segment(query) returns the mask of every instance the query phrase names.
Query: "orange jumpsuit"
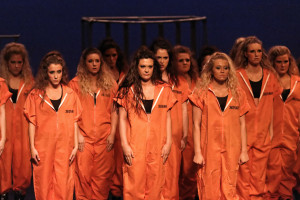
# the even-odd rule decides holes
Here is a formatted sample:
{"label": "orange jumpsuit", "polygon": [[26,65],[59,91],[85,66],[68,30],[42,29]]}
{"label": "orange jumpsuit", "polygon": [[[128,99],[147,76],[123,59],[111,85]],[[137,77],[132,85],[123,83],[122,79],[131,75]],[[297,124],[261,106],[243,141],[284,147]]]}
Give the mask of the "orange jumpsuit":
{"label": "orange jumpsuit", "polygon": [[292,189],[296,184],[296,180],[293,175],[293,171],[297,158],[297,145],[299,138],[299,133],[298,126],[299,122],[300,106],[300,77],[296,76],[291,76],[291,86],[290,93],[288,97],[285,102],[282,99],[280,94],[274,98],[274,136],[272,140],[270,154],[268,162],[267,175],[267,184],[268,192],[272,200],[273,199],[277,199],[280,197],[284,199],[292,199],[293,195],[292,193]]}
{"label": "orange jumpsuit", "polygon": [[212,86],[211,85],[206,93],[204,90],[200,97],[198,93],[188,96],[191,102],[202,110],[201,133],[201,151],[205,161],[205,164],[203,168],[199,169],[197,178],[199,198],[203,200],[209,200],[226,199],[231,200],[239,198],[236,192],[236,183],[239,165],[238,163],[241,152],[241,138],[240,117],[244,115],[249,111],[250,107],[247,101],[246,96],[243,90],[237,87],[238,99],[233,98],[230,89],[228,96],[226,105],[224,111],[221,110],[218,100],[214,93]]}
{"label": "orange jumpsuit", "polygon": [[[194,200],[197,192],[197,178],[196,174],[198,169],[197,163],[196,165],[193,161],[194,153],[194,149],[193,132],[192,134],[193,128],[192,109],[192,105],[188,102],[187,106],[188,112],[189,127],[186,147],[182,153],[181,169],[180,173],[179,184],[179,199],[182,200]],[[193,94],[193,91],[195,87],[195,82],[193,81],[190,89]]]}
{"label": "orange jumpsuit", "polygon": [[294,170],[293,170],[295,178],[296,178],[296,183],[297,181],[295,188],[294,186],[294,190],[300,195],[300,145],[298,145],[297,162],[296,162]]}
{"label": "orange jumpsuit", "polygon": [[247,134],[247,147],[249,158],[248,162],[240,166],[237,187],[238,194],[244,199],[256,199],[254,198],[262,199],[266,191],[265,179],[266,175],[267,162],[271,146],[269,131],[270,123],[271,125],[273,106],[273,100],[275,96],[281,94],[282,90],[277,79],[273,73],[266,69],[263,69],[263,77],[261,91],[258,106],[255,105],[254,99],[249,79],[246,73],[245,69],[238,69],[237,74],[240,85],[245,92],[251,108],[245,117]]}
{"label": "orange jumpsuit", "polygon": [[[110,189],[113,196],[117,197],[121,197],[123,194],[123,175],[122,168],[124,160],[122,146],[121,147],[121,142],[119,130],[119,127],[117,127],[116,132],[114,146],[114,151],[115,167],[115,171],[112,180],[113,183]],[[121,72],[119,77],[118,84],[119,85],[121,84],[125,77],[125,73],[123,72]]]}
{"label": "orange jumpsuit", "polygon": [[179,200],[179,186],[178,184],[180,171],[181,159],[181,140],[183,136],[183,122],[182,103],[186,102],[188,94],[189,88],[188,84],[184,78],[178,75],[178,85],[170,83],[171,85],[172,91],[174,95],[178,101],[171,110],[172,132],[172,142],[171,151],[169,155],[165,165],[166,173],[166,182],[163,191],[163,195],[165,200]]}
{"label": "orange jumpsuit", "polygon": [[[2,153],[0,156],[0,194],[6,193],[11,187],[11,165],[8,166],[7,163],[6,157],[5,155],[9,154],[10,147],[9,146],[7,147],[8,142],[7,129],[6,127],[6,141],[3,152]],[[0,78],[0,106],[4,104],[5,104],[12,94],[9,91],[4,79]],[[0,140],[1,138],[1,132],[0,134]]]}
{"label": "orange jumpsuit", "polygon": [[35,127],[35,133],[34,144],[40,158],[38,165],[33,164],[33,180],[36,200],[73,200],[74,184],[74,164],[69,165],[69,158],[74,147],[74,123],[78,121],[82,111],[80,101],[76,93],[68,87],[63,85],[63,94],[60,106],[57,113],[52,105],[50,100],[47,96],[43,97],[41,92],[35,89],[31,91],[24,105],[24,112],[27,118]]}
{"label": "orange jumpsuit", "polygon": [[24,194],[26,190],[30,185],[31,181],[32,171],[30,159],[31,157],[29,141],[28,130],[28,122],[25,117],[23,111],[25,101],[31,89],[32,84],[25,84],[24,81],[21,81],[19,86],[17,100],[14,105],[11,98],[7,101],[6,106],[6,137],[7,139],[5,147],[5,151],[3,155],[2,155],[5,161],[5,180],[2,180],[2,187],[0,193],[5,193],[13,187],[13,191],[20,191]]}
{"label": "orange jumpsuit", "polygon": [[[124,163],[123,170],[123,196],[124,200],[158,200],[163,199],[162,191],[165,181],[165,165],[163,165],[163,158],[161,157],[162,149],[166,142],[167,132],[166,126],[167,122],[167,111],[171,109],[176,101],[177,101],[173,94],[169,85],[165,84],[157,84],[155,87],[152,111],[148,118],[145,110],[141,110],[139,114],[135,112],[135,107],[132,107],[131,102],[127,102],[126,99],[116,99],[117,103],[126,109],[130,129],[129,134],[126,133],[128,142],[133,152],[134,158],[132,158],[132,165],[130,166]],[[127,99],[131,101],[134,97],[133,90],[130,89]]]}
{"label": "orange jumpsuit", "polygon": [[78,95],[83,108],[82,119],[77,123],[80,129],[80,133],[84,136],[85,142],[84,149],[82,152],[78,151],[75,168],[75,186],[76,198],[82,200],[87,200],[96,199],[94,200],[108,199],[108,197],[114,171],[114,151],[112,150],[108,152],[106,148],[107,146],[107,138],[111,132],[111,113],[114,94],[117,92],[117,83],[115,87],[108,91],[103,90],[99,90],[96,95],[96,104],[94,101],[94,94],[83,94],[80,89],[77,76],[74,79],[70,81],[69,85]]}

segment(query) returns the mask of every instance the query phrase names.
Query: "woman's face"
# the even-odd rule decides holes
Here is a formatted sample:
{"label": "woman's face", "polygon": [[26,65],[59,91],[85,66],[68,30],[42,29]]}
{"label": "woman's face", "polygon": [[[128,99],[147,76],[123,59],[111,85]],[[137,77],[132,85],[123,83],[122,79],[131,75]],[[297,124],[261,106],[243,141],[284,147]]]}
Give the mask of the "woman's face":
{"label": "woman's face", "polygon": [[153,59],[149,58],[143,58],[139,60],[138,68],[138,72],[140,77],[142,80],[142,81],[146,82],[150,81],[153,74],[154,63]]}
{"label": "woman's face", "polygon": [[107,49],[104,53],[104,59],[107,64],[111,67],[116,67],[118,56],[117,50],[114,48],[109,48],[111,49]]}
{"label": "woman's face", "polygon": [[262,46],[258,43],[252,43],[248,45],[247,50],[245,53],[245,57],[248,59],[248,63],[255,66],[260,64],[260,63],[262,59]]}
{"label": "woman's face", "polygon": [[49,83],[55,88],[59,86],[62,78],[62,65],[60,64],[50,64],[48,67],[48,72],[47,72],[49,80]]}
{"label": "woman's face", "polygon": [[217,82],[222,83],[226,81],[228,77],[229,71],[229,65],[228,61],[227,61],[223,59],[216,59],[213,64],[212,72],[213,76],[213,79]]}
{"label": "woman's face", "polygon": [[156,60],[157,60],[160,66],[160,71],[163,72],[165,71],[169,63],[169,55],[166,49],[158,49],[156,52],[155,57],[156,55]]}
{"label": "woman's face", "polygon": [[190,71],[191,64],[190,55],[187,53],[179,53],[177,57],[177,62],[178,72],[182,74],[188,73],[189,69]]}
{"label": "woman's face", "polygon": [[85,63],[89,73],[92,75],[97,75],[100,69],[101,62],[99,54],[95,53],[91,53],[93,54],[89,54],[86,58],[86,59]]}
{"label": "woman's face", "polygon": [[285,75],[288,71],[290,65],[289,58],[288,54],[283,54],[285,55],[277,56],[274,62],[275,68],[275,69],[280,76],[281,76]]}
{"label": "woman's face", "polygon": [[19,76],[21,74],[23,66],[23,62],[24,63],[22,55],[18,54],[12,54],[8,62],[8,69],[11,75],[15,76]]}

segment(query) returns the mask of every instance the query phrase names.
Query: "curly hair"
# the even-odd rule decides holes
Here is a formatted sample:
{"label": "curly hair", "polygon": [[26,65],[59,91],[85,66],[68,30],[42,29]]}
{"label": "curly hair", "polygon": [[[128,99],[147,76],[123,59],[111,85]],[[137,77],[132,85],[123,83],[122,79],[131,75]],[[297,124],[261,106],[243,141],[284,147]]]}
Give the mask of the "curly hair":
{"label": "curly hair", "polygon": [[159,49],[164,49],[167,51],[169,58],[169,62],[166,69],[168,76],[169,74],[170,80],[171,82],[175,83],[176,87],[178,84],[178,72],[176,68],[172,65],[173,60],[173,56],[172,47],[171,43],[167,40],[161,37],[160,37],[156,39],[151,43],[150,50],[153,51],[154,54],[156,54]]}
{"label": "curly hair", "polygon": [[188,75],[190,76],[192,80],[196,82],[199,75],[198,69],[197,62],[194,57],[194,55],[190,49],[188,47],[180,45],[175,45],[173,49],[173,63],[176,69],[177,70],[178,70],[178,66],[177,62],[178,58],[178,54],[182,53],[186,53],[189,54],[191,62],[190,70],[188,71]]}
{"label": "curly hair", "polygon": [[212,71],[216,60],[220,59],[228,62],[229,72],[228,77],[226,81],[226,85],[230,90],[232,93],[233,98],[238,99],[237,86],[238,88],[238,79],[237,79],[235,67],[230,57],[224,53],[220,52],[217,52],[212,55],[210,59],[204,66],[202,71],[200,80],[198,80],[196,84],[196,88],[200,91],[202,91],[201,93],[208,90],[209,85],[212,81],[213,77],[213,73]]}
{"label": "curly hair", "polygon": [[123,71],[125,73],[127,73],[128,69],[128,65],[126,61],[125,57],[121,49],[117,43],[110,37],[107,37],[99,44],[98,49],[99,50],[101,51],[102,55],[105,55],[106,50],[113,48],[116,49],[118,56],[116,63],[116,65],[118,69],[119,73]]}
{"label": "curly hair", "polygon": [[106,63],[104,62],[103,57],[101,53],[98,49],[94,48],[86,48],[82,53],[77,69],[77,74],[79,81],[79,85],[82,92],[84,94],[91,92],[91,82],[89,78],[89,72],[86,65],[86,60],[89,54],[95,54],[99,55],[100,59],[100,69],[97,74],[97,80],[96,84],[97,88],[100,88],[104,90],[109,90],[113,87],[114,83],[114,80],[112,76],[108,71],[108,67]]}
{"label": "curly hair", "polygon": [[33,78],[31,67],[29,61],[28,53],[24,45],[20,43],[11,42],[11,43],[6,44],[4,48],[2,49],[0,59],[0,76],[6,80],[8,86],[9,84],[9,76],[8,63],[12,55],[21,55],[23,59],[23,64],[21,73],[21,77],[24,81],[26,85],[27,84],[31,82]]}
{"label": "curly hair", "polygon": [[289,49],[285,46],[274,46],[272,47],[271,47],[268,53],[268,57],[272,67],[275,69],[275,61],[278,56],[287,55],[288,55],[289,61],[289,68],[287,73],[290,75],[299,75],[298,66],[297,68],[296,62],[294,58]]}
{"label": "curly hair", "polygon": [[[141,82],[141,78],[138,71],[138,66],[141,59],[152,59],[153,61],[153,73],[151,79],[151,83],[156,84],[163,83],[161,76],[161,72],[159,68],[159,65],[155,58],[154,53],[145,46],[141,46],[134,55],[133,59],[131,63],[130,68],[122,83],[119,88],[119,92],[118,93],[117,98],[121,99],[125,98],[126,102],[131,102],[132,107],[135,107],[135,112],[140,113],[141,108],[139,104],[139,101],[145,97],[143,91],[142,85]],[[129,91],[131,86],[133,86],[134,94],[135,97],[133,101],[129,101],[132,99],[128,99],[128,95],[127,95]]]}
{"label": "curly hair", "polygon": [[68,83],[68,72],[67,70],[65,61],[61,53],[57,51],[49,51],[42,59],[36,76],[35,83],[35,84],[33,88],[38,90],[42,91],[43,95],[45,95],[45,90],[48,85],[49,85],[48,68],[51,64],[60,64],[62,67],[62,78],[60,82],[62,84],[67,85]]}
{"label": "curly hair", "polygon": [[246,37],[244,41],[241,45],[240,48],[237,53],[234,61],[236,68],[246,68],[246,67],[248,64],[248,60],[245,54],[247,52],[248,48],[249,45],[252,44],[257,43],[255,44],[260,44],[262,49],[262,58],[260,62],[260,66],[263,68],[267,69],[274,73],[275,73],[275,71],[271,66],[268,59],[266,52],[263,48],[262,46],[262,42],[255,36],[248,36],[250,37]]}

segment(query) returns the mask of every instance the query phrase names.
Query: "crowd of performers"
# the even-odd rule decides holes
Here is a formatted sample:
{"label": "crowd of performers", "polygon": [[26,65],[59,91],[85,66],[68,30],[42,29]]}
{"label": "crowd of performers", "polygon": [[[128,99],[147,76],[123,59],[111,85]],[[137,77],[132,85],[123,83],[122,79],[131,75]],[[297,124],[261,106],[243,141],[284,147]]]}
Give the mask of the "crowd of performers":
{"label": "crowd of performers", "polygon": [[300,193],[300,153],[299,149],[300,109],[300,85],[299,70],[289,49],[284,46],[274,46],[266,53],[261,42],[256,36],[237,38],[228,56],[214,47],[202,49],[197,62],[192,52],[188,47],[180,45],[172,46],[167,40],[160,38],[154,40],[150,47],[143,46],[138,49],[128,65],[119,46],[110,38],[103,40],[98,48],[87,48],[82,52],[75,77],[69,82],[67,68],[63,57],[59,51],[48,52],[42,59],[35,78],[33,77],[26,48],[21,43],[9,43],[1,50],[0,67],[0,186],[1,200],[8,199],[8,192],[13,191],[15,199],[24,199],[32,177],[36,200],[72,200],[75,193],[77,200],[103,200],[108,198],[130,200],[193,200],[197,197],[201,200],[236,199],[291,199]]}

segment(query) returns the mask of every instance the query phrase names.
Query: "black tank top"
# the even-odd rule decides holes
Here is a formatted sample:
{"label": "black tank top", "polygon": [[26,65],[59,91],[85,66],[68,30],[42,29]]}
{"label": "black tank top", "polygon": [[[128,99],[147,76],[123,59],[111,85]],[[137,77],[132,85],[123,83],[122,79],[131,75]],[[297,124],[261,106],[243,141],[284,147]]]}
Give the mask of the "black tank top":
{"label": "black tank top", "polygon": [[282,100],[285,102],[290,92],[290,89],[284,89],[281,95],[282,96]]}
{"label": "black tank top", "polygon": [[219,102],[220,107],[222,111],[223,112],[225,108],[228,96],[228,95],[224,97],[217,97],[217,98]]}
{"label": "black tank top", "polygon": [[63,92],[63,88],[62,90],[60,99],[56,100],[54,100],[50,99],[53,106],[56,112],[57,112],[62,99]]}
{"label": "black tank top", "polygon": [[254,98],[259,98],[260,96],[262,84],[263,77],[262,76],[261,80],[257,81],[258,82],[252,81],[249,79],[250,84],[253,92]]}
{"label": "black tank top", "polygon": [[18,89],[13,89],[9,87],[9,90],[12,94],[11,98],[14,104],[15,102],[16,104],[18,92]]}
{"label": "black tank top", "polygon": [[152,107],[153,103],[153,99],[151,100],[142,100],[144,105],[145,110],[147,114],[151,114]]}

